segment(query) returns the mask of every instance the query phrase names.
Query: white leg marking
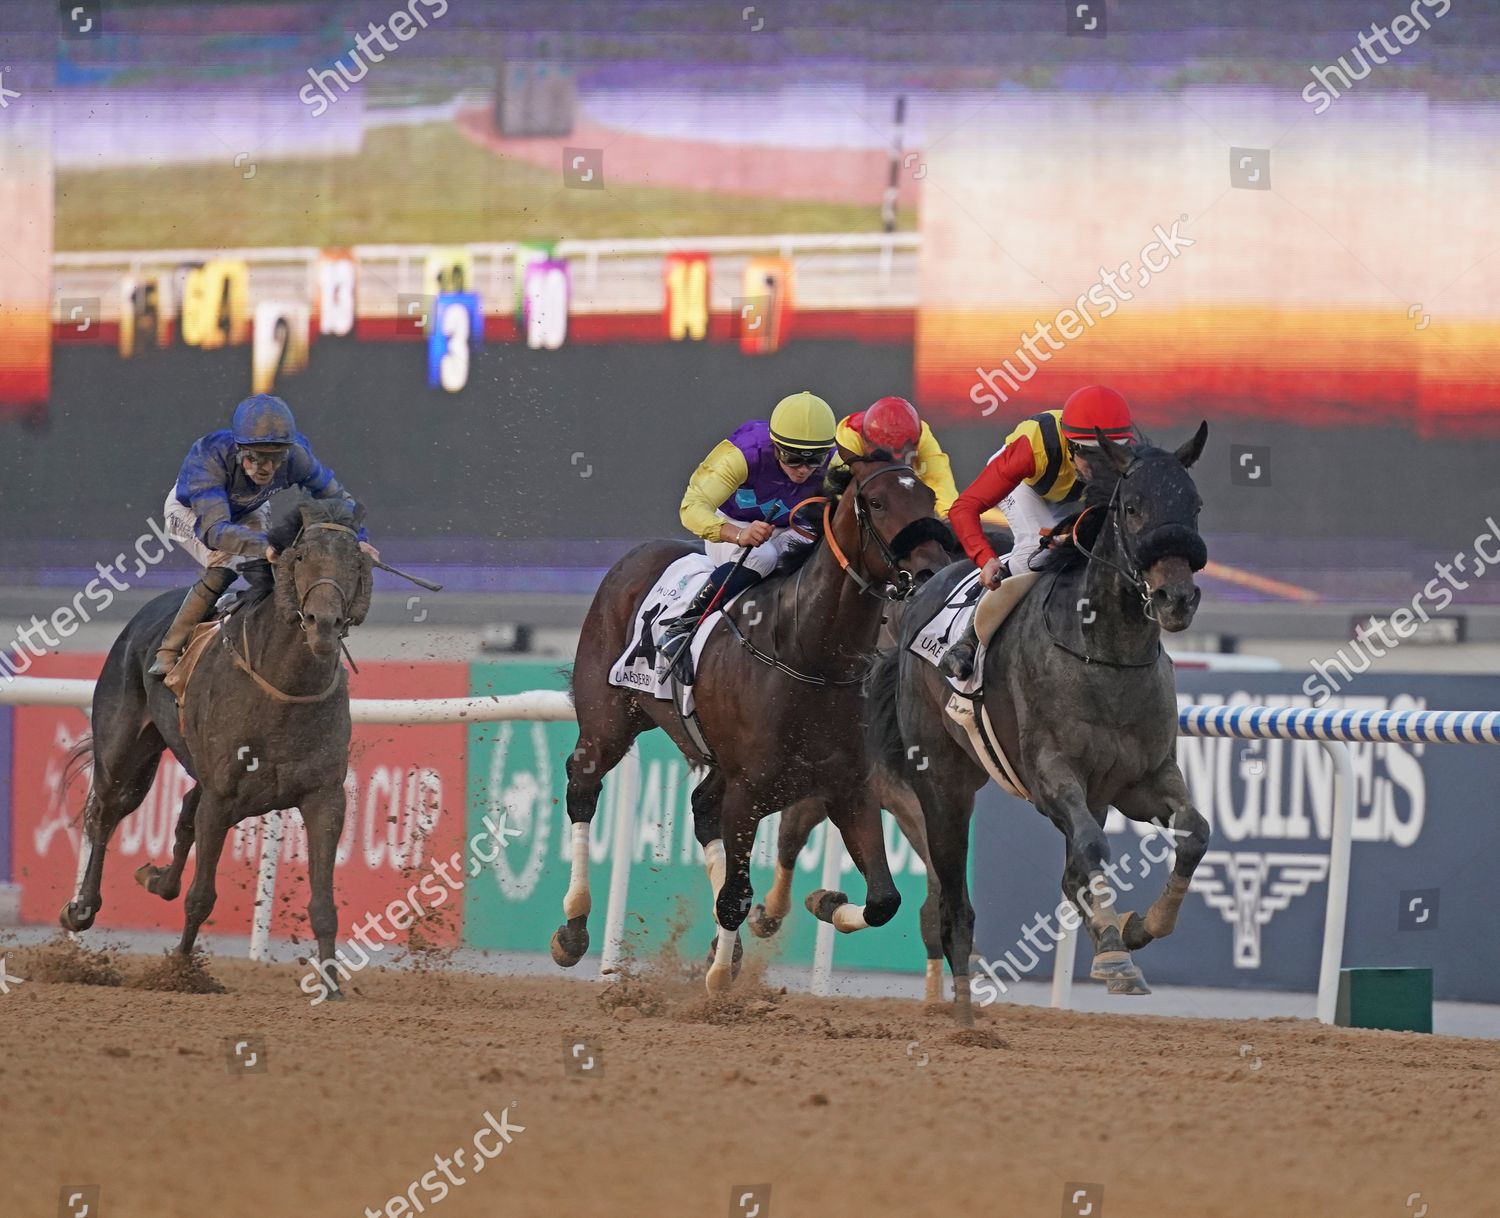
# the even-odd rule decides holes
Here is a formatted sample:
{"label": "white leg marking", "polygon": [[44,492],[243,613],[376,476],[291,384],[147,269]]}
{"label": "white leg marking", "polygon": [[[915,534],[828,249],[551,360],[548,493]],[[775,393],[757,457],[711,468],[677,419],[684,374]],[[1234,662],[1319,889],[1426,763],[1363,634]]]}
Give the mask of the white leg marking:
{"label": "white leg marking", "polygon": [[926,967],[924,1001],[930,1004],[942,1002],[943,978],[943,961],[939,959],[928,959]]}
{"label": "white leg marking", "polygon": [[706,974],[706,985],[709,993],[716,993],[725,988],[732,979],[732,971],[734,947],[736,940],[736,932],[720,927],[718,931],[714,960]]}
{"label": "white leg marking", "polygon": [[571,826],[571,870],[569,887],[564,899],[564,914],[569,919],[588,914],[591,909],[588,869],[589,865],[589,825],[584,822],[574,822]]}

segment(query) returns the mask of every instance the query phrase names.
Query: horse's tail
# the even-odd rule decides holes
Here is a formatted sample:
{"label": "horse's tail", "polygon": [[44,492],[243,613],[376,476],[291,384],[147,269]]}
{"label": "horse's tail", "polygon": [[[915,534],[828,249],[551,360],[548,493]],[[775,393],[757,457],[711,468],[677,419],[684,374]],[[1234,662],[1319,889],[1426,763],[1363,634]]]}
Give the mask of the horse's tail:
{"label": "horse's tail", "polygon": [[899,725],[896,695],[900,672],[900,648],[891,648],[878,653],[865,679],[865,723],[866,743],[873,760],[898,776],[903,773],[906,756],[904,743]]}
{"label": "horse's tail", "polygon": [[[86,734],[65,754],[58,790],[58,798],[60,806],[69,789],[78,776],[91,768],[94,757],[94,741],[91,734]],[[92,777],[90,777],[83,807],[86,813],[92,791]]]}

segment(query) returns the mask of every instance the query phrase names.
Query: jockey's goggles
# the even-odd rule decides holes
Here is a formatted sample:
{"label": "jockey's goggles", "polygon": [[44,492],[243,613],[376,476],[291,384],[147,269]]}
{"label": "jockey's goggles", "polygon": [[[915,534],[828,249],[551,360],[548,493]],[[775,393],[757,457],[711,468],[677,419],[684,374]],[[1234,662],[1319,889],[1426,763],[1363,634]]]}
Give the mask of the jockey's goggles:
{"label": "jockey's goggles", "polygon": [[778,459],[784,464],[790,467],[801,467],[814,468],[826,461],[832,448],[810,449],[789,449],[777,444],[775,449]]}
{"label": "jockey's goggles", "polygon": [[241,447],[238,451],[241,459],[249,459],[253,464],[277,466],[285,460],[289,451],[287,447],[265,448],[257,448]]}

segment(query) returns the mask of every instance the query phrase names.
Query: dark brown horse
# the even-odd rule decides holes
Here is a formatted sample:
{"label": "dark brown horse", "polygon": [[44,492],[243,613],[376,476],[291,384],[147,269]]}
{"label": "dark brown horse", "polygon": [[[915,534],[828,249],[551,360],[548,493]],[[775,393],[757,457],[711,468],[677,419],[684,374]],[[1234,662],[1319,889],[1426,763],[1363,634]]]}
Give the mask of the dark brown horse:
{"label": "dark brown horse", "polygon": [[654,726],[663,728],[691,763],[711,765],[692,795],[696,835],[704,850],[719,930],[706,982],[711,993],[729,984],[740,947],[738,929],[751,908],[749,860],[757,825],[766,815],[804,800],[815,801],[838,829],[868,888],[864,906],[851,905],[844,893],[813,892],[806,901],[812,913],[846,931],[885,924],[896,912],[900,899],[890,874],[862,731],[860,682],[874,651],[887,598],[904,596],[946,563],[947,528],[933,516],[934,496],[907,467],[878,450],[829,476],[822,534],[811,546],[795,548],[780,569],[734,603],[704,645],[694,689],[698,719],[714,759],[700,753],[670,703],[608,684],[609,669],[630,643],[644,597],[667,566],[693,550],[687,543],[658,541],[634,548],[606,574],[583,625],[572,684],[580,740],[568,763],[567,810],[572,825],[573,875],[563,907],[567,921],[552,938],[552,955],[564,967],[576,964],[588,947],[588,832],[604,777],[624,756],[636,736]]}
{"label": "dark brown horse", "polygon": [[[203,654],[179,708],[162,681],[145,673],[184,593],[178,589],[153,599],[132,618],[114,644],[97,681],[92,706],[92,735],[74,749],[78,762],[92,761],[92,779],[84,811],[86,867],[79,893],[61,912],[61,926],[74,933],[91,927],[102,905],[101,884],[108,842],[117,825],[139,806],[149,791],[163,751],[169,748],[196,783],[183,798],[170,866],[139,868],[136,880],[167,901],[177,897],[188,852],[197,844],[195,874],[185,902],[185,926],[178,950],[187,956],[216,901],[216,867],[228,832],[237,822],[277,809],[299,808],[308,834],[309,917],[323,963],[333,961],[338,917],[333,894],[333,863],[345,816],[344,785],[351,732],[347,679],[340,655],[342,636],[365,618],[372,592],[371,562],[358,546],[356,513],[346,500],[294,500],[270,527],[270,545],[278,551],[273,590],[236,611]],[[330,992],[337,997],[337,978],[325,968]]]}

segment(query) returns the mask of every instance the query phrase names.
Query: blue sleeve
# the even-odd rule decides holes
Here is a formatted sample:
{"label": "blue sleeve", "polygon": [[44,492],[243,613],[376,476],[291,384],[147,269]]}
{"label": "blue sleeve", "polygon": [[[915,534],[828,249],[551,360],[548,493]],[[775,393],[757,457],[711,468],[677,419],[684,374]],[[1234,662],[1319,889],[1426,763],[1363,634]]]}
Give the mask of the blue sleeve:
{"label": "blue sleeve", "polygon": [[[352,510],[358,513],[361,505],[342,487],[332,470],[316,458],[306,437],[299,434],[289,454],[289,464],[288,475],[289,485],[302,487],[316,499],[342,499],[348,502]],[[358,536],[361,541],[369,540],[365,529],[362,524],[358,530]]]}
{"label": "blue sleeve", "polygon": [[252,556],[259,556],[267,544],[266,534],[233,522],[227,488],[232,474],[234,445],[229,432],[216,432],[203,437],[191,448],[182,465],[176,488],[177,498],[188,505],[194,514],[198,536],[210,549]]}

